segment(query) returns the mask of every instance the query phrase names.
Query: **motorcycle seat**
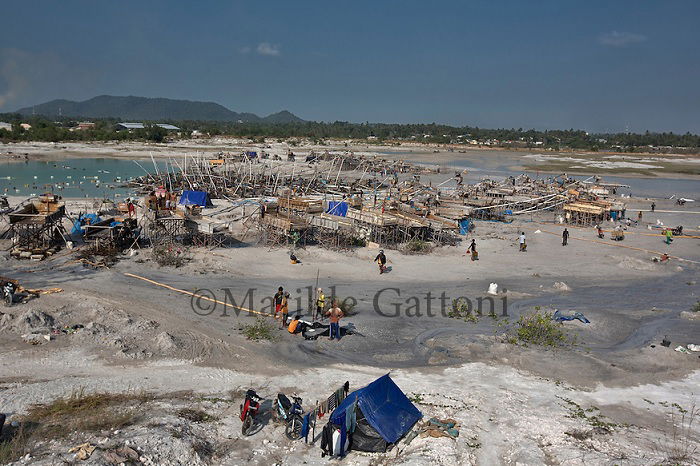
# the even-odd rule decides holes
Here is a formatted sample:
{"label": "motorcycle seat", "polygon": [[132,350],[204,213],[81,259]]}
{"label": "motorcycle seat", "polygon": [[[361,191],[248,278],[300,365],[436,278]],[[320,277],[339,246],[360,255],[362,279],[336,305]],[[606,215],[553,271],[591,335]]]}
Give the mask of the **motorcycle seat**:
{"label": "motorcycle seat", "polygon": [[292,404],[288,397],[282,393],[278,393],[278,400],[280,404],[285,411],[287,411],[291,408]]}

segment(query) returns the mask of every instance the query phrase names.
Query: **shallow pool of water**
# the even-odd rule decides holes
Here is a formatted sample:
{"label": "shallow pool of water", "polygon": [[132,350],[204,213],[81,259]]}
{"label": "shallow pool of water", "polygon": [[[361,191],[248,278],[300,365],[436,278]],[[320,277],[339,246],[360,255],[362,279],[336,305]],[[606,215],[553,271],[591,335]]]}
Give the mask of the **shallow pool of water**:
{"label": "shallow pool of water", "polygon": [[[153,162],[149,160],[140,160],[109,158],[71,158],[58,161],[44,161],[30,160],[22,162],[0,162],[0,194],[14,196],[26,196],[39,195],[45,192],[53,192],[67,198],[98,197],[114,198],[132,195],[134,191],[123,186],[129,179],[146,174],[145,170],[154,170]],[[158,162],[159,170],[165,170],[165,162]]]}

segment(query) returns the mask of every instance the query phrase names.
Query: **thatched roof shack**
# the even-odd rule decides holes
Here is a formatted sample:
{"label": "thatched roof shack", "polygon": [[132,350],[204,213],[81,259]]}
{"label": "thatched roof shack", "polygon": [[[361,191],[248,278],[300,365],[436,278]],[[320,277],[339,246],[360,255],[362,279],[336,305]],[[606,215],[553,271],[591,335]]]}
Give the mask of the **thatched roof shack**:
{"label": "thatched roof shack", "polygon": [[563,209],[568,223],[584,225],[590,225],[599,223],[610,218],[611,203],[604,201],[588,201],[580,200],[572,203],[564,204]]}

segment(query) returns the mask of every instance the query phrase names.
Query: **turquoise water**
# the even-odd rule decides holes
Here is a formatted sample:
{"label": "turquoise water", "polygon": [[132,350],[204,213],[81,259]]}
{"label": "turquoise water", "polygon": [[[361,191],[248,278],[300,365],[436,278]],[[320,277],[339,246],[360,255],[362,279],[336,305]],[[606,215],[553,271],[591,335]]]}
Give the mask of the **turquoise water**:
{"label": "turquoise water", "polygon": [[[25,196],[39,195],[45,192],[52,192],[67,198],[99,197],[112,198],[127,197],[134,194],[134,190],[120,186],[132,178],[144,175],[145,171],[136,162],[147,170],[154,171],[153,161],[149,160],[141,160],[106,158],[72,158],[58,161],[40,161],[32,160],[21,162],[0,162],[0,195]],[[157,162],[160,170],[165,171],[166,162]]]}

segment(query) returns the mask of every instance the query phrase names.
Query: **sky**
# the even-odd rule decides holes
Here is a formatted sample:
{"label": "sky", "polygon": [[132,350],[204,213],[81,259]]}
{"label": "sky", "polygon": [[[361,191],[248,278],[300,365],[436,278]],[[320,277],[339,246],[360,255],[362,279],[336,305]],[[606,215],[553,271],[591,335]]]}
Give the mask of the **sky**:
{"label": "sky", "polygon": [[351,2],[317,1],[126,1],[34,1],[7,4],[0,19],[0,113],[55,99],[83,100],[104,94],[214,101],[236,111],[265,115],[286,109],[306,120],[402,123],[440,123],[488,128],[582,129],[593,132],[650,131],[700,132],[700,0],[471,1],[355,0]]}

